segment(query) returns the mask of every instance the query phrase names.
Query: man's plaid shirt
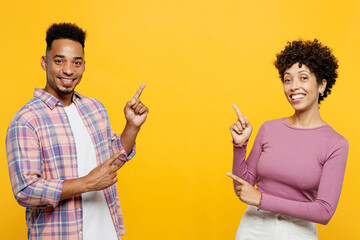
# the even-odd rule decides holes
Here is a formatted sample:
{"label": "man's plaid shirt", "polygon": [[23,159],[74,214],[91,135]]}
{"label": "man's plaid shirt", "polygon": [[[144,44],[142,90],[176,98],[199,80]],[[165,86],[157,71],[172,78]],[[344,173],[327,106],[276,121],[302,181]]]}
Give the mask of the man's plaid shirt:
{"label": "man's plaid shirt", "polygon": [[[61,101],[43,90],[35,89],[34,96],[13,118],[8,129],[6,141],[7,154],[9,173],[14,195],[19,204],[26,207],[26,218],[28,229],[28,239],[82,239],[82,211],[81,196],[75,197],[61,201],[60,200],[64,180],[79,178],[78,176],[76,148],[72,131]],[[75,92],[73,96],[73,100],[94,144],[98,165],[102,164],[114,154],[122,149],[120,138],[112,131],[105,107],[98,101],[92,98],[85,97]],[[119,239],[125,232],[116,184],[104,190],[105,197],[109,207],[111,216]],[[135,153],[135,147],[131,154],[123,157],[124,162],[132,158]]]}

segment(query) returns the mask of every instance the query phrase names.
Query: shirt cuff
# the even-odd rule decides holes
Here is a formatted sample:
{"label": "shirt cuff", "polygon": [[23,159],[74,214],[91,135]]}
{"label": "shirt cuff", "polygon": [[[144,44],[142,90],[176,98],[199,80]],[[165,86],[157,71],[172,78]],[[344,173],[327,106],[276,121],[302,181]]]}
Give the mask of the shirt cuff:
{"label": "shirt cuff", "polygon": [[246,140],[246,141],[243,145],[239,146],[234,143],[234,141],[232,141],[233,146],[237,148],[239,148],[246,147],[248,143],[249,140]]}
{"label": "shirt cuff", "polygon": [[[120,156],[119,159],[126,162],[132,159],[136,153],[136,143],[135,143],[130,153],[128,154],[126,153]],[[119,135],[116,139],[115,146],[117,147],[113,148],[114,154],[120,151],[124,150],[124,149],[121,143],[120,138],[121,135]]]}
{"label": "shirt cuff", "polygon": [[263,199],[264,193],[262,192],[260,192],[261,194],[260,202],[257,210],[260,211],[258,210],[262,210],[263,203]]}
{"label": "shirt cuff", "polygon": [[43,190],[41,196],[41,202],[44,203],[52,205],[55,208],[59,203],[61,197],[63,185],[63,180],[54,180],[48,179],[50,180],[45,180],[44,183]]}
{"label": "shirt cuff", "polygon": [[128,161],[132,159],[136,153],[136,144],[135,142],[134,146],[131,151],[130,154],[127,155],[125,152],[126,160],[127,161]]}

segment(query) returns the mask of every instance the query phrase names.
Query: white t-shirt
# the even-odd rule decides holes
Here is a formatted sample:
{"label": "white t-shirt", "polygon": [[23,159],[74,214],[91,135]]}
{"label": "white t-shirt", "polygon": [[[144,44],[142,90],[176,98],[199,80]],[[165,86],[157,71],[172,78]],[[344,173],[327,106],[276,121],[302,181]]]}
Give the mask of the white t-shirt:
{"label": "white t-shirt", "polygon": [[[105,197],[103,190],[84,193],[82,193],[83,225],[83,239],[86,240],[100,240],[99,239],[114,240],[118,239],[115,229]],[[97,166],[96,155],[93,143],[89,134],[80,116],[74,103],[69,106],[64,108],[69,120],[74,137],[76,147],[78,168],[78,174],[80,178],[86,175]]]}

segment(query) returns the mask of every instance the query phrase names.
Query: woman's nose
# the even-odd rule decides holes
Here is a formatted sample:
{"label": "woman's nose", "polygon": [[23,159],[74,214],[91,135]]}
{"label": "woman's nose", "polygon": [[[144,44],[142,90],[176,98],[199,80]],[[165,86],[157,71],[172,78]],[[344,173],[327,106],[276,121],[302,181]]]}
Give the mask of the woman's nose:
{"label": "woman's nose", "polygon": [[295,79],[291,82],[290,88],[292,89],[290,90],[295,90],[299,89],[300,85],[299,81]]}

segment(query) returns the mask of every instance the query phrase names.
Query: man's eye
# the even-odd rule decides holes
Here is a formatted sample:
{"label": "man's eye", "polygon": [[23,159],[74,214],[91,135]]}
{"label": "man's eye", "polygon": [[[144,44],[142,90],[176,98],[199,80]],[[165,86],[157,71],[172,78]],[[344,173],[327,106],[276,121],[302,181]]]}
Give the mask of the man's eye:
{"label": "man's eye", "polygon": [[62,63],[62,60],[55,60],[55,63]]}
{"label": "man's eye", "polygon": [[79,66],[83,63],[79,62],[75,62],[76,63],[74,64]]}

